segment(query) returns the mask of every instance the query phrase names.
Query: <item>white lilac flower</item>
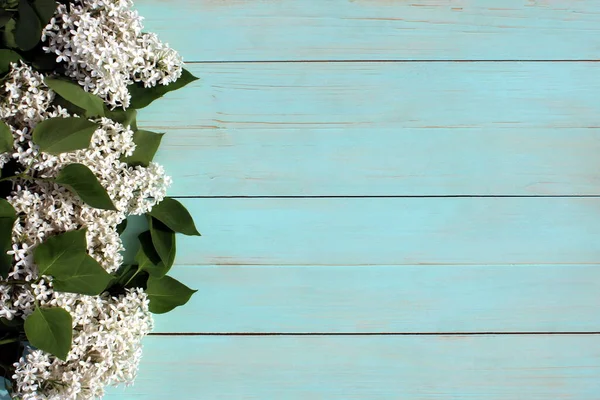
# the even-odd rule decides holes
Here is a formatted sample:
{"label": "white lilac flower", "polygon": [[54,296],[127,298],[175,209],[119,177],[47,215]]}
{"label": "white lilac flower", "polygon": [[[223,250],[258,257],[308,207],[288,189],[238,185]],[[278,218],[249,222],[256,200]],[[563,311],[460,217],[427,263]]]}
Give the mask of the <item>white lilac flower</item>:
{"label": "white lilac flower", "polygon": [[131,99],[126,86],[138,81],[148,88],[159,84],[165,85],[175,81],[181,76],[183,62],[179,54],[162,42],[152,33],[142,33],[142,18],[131,8],[133,4],[131,0],[78,0],[71,2],[69,11],[66,5],[59,5],[56,13],[44,30],[42,38],[46,43],[44,50],[57,56],[57,61],[64,64],[66,68],[66,74],[89,91],[100,96],[112,107],[122,106],[127,107]]}
{"label": "white lilac flower", "polygon": [[[56,295],[47,304],[68,309],[73,316],[74,335],[72,348],[65,362],[40,350],[32,349],[15,364],[16,370],[13,378],[16,382],[17,392],[24,399],[36,400],[41,399],[64,400],[91,399],[103,396],[105,386],[132,382],[136,375],[141,353],[141,339],[151,331],[153,323],[148,310],[148,300],[146,294],[140,289],[133,289],[120,296],[110,296],[106,294],[97,297],[85,296],[83,299],[74,294]],[[43,388],[45,397],[39,397],[38,388]]]}
{"label": "white lilac flower", "polygon": [[[32,258],[35,248],[50,236],[76,229],[87,228],[88,252],[109,272],[115,272],[121,265],[123,245],[115,227],[129,214],[144,214],[164,198],[170,181],[159,164],[152,163],[147,167],[132,167],[121,161],[122,156],[131,155],[135,148],[132,130],[107,118],[95,118],[100,127],[94,132],[89,148],[55,156],[41,152],[32,141],[32,133],[38,123],[49,118],[70,116],[66,109],[52,104],[56,94],[44,84],[44,76],[24,64],[14,64],[12,70],[0,85],[0,119],[8,125],[14,135],[13,152],[0,154],[0,166],[12,160],[39,177],[54,177],[66,164],[79,163],[86,165],[97,177],[116,207],[116,212],[91,208],[63,186],[44,181],[16,180],[8,200],[20,216],[13,228],[11,255],[14,261],[6,282],[0,278],[0,317],[8,319],[25,318],[33,312],[36,302],[43,306],[57,306],[69,311],[73,317],[73,344],[67,360],[62,361],[44,351],[32,349],[15,364],[16,371],[13,377],[17,395],[24,399],[90,399],[102,396],[106,385],[133,382],[141,355],[141,340],[151,329],[152,323],[146,294],[140,289],[129,290],[123,295],[112,297],[106,293],[100,296],[88,296],[53,291],[51,278],[40,277]],[[100,90],[110,104],[127,104],[117,88],[134,80],[149,79],[147,83],[164,83],[178,74],[174,63],[166,67],[175,71],[167,77],[160,72],[150,73],[151,65],[147,66],[148,71],[135,71],[114,80],[87,68],[73,73],[89,88]],[[79,5],[81,16],[89,25],[85,31],[98,35],[100,31],[92,29],[93,21],[83,15],[104,2],[96,1]],[[107,2],[99,13],[123,13],[129,1]],[[30,285],[9,285],[10,280],[26,280]],[[72,61],[77,50],[69,47],[70,55],[62,53]],[[65,24],[69,24],[74,16],[64,15]],[[144,37],[147,43],[154,43],[152,37]],[[140,54],[148,60],[147,48]],[[52,29],[45,33],[51,37]]]}

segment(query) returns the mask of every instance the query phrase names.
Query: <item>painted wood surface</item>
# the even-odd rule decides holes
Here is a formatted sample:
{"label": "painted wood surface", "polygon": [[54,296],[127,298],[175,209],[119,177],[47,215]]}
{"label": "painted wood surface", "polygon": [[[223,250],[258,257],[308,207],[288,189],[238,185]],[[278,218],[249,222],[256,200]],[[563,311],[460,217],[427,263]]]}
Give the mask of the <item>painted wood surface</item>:
{"label": "painted wood surface", "polygon": [[279,265],[373,265],[428,264],[550,264],[597,263],[600,256],[600,198],[588,198],[287,198],[183,199],[203,234],[202,238],[179,236],[176,263],[190,265],[240,264]]}
{"label": "painted wood surface", "polygon": [[413,60],[438,60],[443,59],[478,60],[597,59],[600,45],[600,3],[595,0],[492,0],[478,1],[456,0],[422,0],[404,1],[382,0],[213,0],[137,0],[137,7],[146,18],[146,29],[155,32],[181,52],[187,61],[290,60],[375,60],[390,59]]}
{"label": "painted wood surface", "polygon": [[600,366],[600,337],[580,335],[542,335],[534,336],[511,335],[505,336],[291,336],[152,337],[147,339],[143,364],[136,385],[125,390],[115,390],[107,399],[115,400],[144,399],[153,400],[197,398],[202,399],[291,399],[295,400],[318,399],[404,399],[408,400],[425,399],[545,400],[552,399],[597,399],[600,388],[598,373]]}
{"label": "painted wood surface", "polygon": [[554,265],[392,266],[341,266],[327,267],[305,266],[175,266],[171,274],[179,280],[190,283],[198,292],[187,306],[155,318],[155,333],[349,333],[540,332],[597,332],[600,328],[600,265]]}
{"label": "painted wood surface", "polygon": [[598,158],[600,151],[600,104],[596,96],[600,89],[600,80],[595,63],[316,63],[286,64],[260,63],[256,64],[194,64],[189,68],[203,79],[185,90],[172,94],[140,114],[140,126],[167,132],[157,160],[165,164],[175,181],[170,194],[180,196],[201,196],[428,195],[526,195],[599,194]]}
{"label": "painted wood surface", "polygon": [[189,306],[157,319],[157,336],[148,337],[137,386],[111,392],[107,399],[479,399],[597,399],[600,392],[599,280],[600,198],[598,164],[600,145],[600,82],[596,62],[600,45],[600,2],[593,0],[417,1],[363,0],[137,0],[147,26],[183,54],[200,81],[140,113],[140,126],[167,132],[158,159],[175,179],[170,194],[180,197],[193,213],[203,238],[180,238],[174,275],[199,290]]}

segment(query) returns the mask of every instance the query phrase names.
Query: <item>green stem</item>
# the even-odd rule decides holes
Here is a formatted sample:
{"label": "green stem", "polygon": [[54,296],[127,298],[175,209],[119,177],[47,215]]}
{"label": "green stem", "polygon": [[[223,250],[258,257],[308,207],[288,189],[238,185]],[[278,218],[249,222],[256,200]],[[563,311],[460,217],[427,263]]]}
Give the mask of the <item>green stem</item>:
{"label": "green stem", "polygon": [[31,281],[19,280],[9,280],[5,281],[0,281],[0,285],[21,285],[37,283],[37,281]]}
{"label": "green stem", "polygon": [[16,179],[19,178],[23,178],[28,176],[23,173],[17,175],[1,178],[0,177],[0,182]]}
{"label": "green stem", "polygon": [[25,176],[25,179],[37,180],[39,181],[50,182],[54,183],[55,181],[55,179],[51,178],[33,177],[31,176]]}
{"label": "green stem", "polygon": [[138,266],[138,269],[136,271],[131,277],[124,285],[124,287],[128,287],[126,286],[142,271]]}
{"label": "green stem", "polygon": [[35,163],[37,163],[41,155],[41,153],[38,153],[34,158],[32,161],[27,167],[23,173],[24,174],[28,174],[29,172],[32,168]]}
{"label": "green stem", "polygon": [[[18,342],[21,340],[18,338],[9,338],[1,340],[0,341],[0,346],[2,345]],[[1,365],[0,365],[1,368],[3,366]]]}

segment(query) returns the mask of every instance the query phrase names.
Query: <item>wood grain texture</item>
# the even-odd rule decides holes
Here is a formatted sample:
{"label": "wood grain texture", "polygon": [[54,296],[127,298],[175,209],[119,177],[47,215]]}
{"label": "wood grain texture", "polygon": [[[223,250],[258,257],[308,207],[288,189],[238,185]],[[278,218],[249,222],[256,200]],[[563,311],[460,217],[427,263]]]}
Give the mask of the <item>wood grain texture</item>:
{"label": "wood grain texture", "polygon": [[353,63],[349,64],[230,64],[192,65],[191,70],[203,79],[180,92],[170,94],[162,101],[140,113],[140,126],[167,132],[157,158],[174,178],[171,196],[201,196],[438,195],[528,195],[599,194],[600,110],[597,94],[600,90],[600,81],[595,63]]}
{"label": "wood grain texture", "polygon": [[600,265],[440,266],[411,266],[331,267],[299,266],[175,266],[170,274],[198,291],[187,305],[167,314],[155,316],[155,332],[162,333],[315,333],[374,333],[515,332],[600,332]]}
{"label": "wood grain texture", "polygon": [[294,199],[265,198],[219,199],[185,199],[181,200],[191,212],[203,237],[179,237],[177,263],[190,265],[249,264],[272,265],[368,265],[421,264],[546,264],[597,263],[600,258],[600,198],[306,198]]}
{"label": "wood grain texture", "polygon": [[105,398],[124,400],[141,398],[151,400],[199,398],[206,399],[341,399],[445,399],[505,400],[510,399],[545,400],[552,399],[596,399],[600,390],[598,371],[600,367],[600,337],[596,336],[516,336],[403,336],[399,336],[233,337],[151,337],[147,339],[140,374],[134,387],[113,391]]}
{"label": "wood grain texture", "polygon": [[155,32],[181,52],[187,61],[284,60],[366,60],[399,59],[403,60],[444,59],[472,60],[539,59],[597,59],[600,45],[600,4],[593,0],[489,0],[485,1],[443,0],[398,1],[388,0],[261,0],[175,0],[166,2],[162,0],[137,0],[136,6],[146,18],[146,30]]}
{"label": "wood grain texture", "polygon": [[[493,0],[487,1],[293,0],[139,0],[136,5],[146,19],[146,30],[157,32],[189,61],[210,62],[188,66],[202,80],[140,113],[140,126],[168,132],[156,161],[163,163],[175,182],[170,194],[183,197],[204,237],[180,237],[174,275],[199,291],[188,306],[157,318],[157,332],[174,335],[148,337],[140,375],[134,388],[111,391],[107,399],[151,399],[187,398],[218,399],[463,399],[500,400],[597,399],[600,392],[600,335],[563,334],[599,331],[600,211],[598,155],[600,151],[600,81],[595,62],[486,62],[496,60],[596,60],[600,43],[600,3],[594,0]],[[191,333],[343,333],[349,336],[184,336]],[[317,198],[249,198],[245,196],[304,196]],[[383,332],[429,334],[354,336]],[[479,335],[447,335],[443,332],[473,332]],[[268,62],[304,60],[353,62]],[[412,62],[364,62],[360,60],[391,60]],[[447,62],[443,60],[477,60],[485,62]],[[490,197],[552,195],[560,197]]]}

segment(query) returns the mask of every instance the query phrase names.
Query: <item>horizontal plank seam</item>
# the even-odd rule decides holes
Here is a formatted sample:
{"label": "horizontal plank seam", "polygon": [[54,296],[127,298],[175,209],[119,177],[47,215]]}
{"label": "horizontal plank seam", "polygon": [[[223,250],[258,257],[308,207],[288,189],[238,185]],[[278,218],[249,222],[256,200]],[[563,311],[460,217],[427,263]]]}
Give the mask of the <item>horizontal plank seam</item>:
{"label": "horizontal plank seam", "polygon": [[526,267],[544,268],[550,266],[567,266],[575,268],[582,267],[592,267],[600,268],[600,261],[592,263],[498,263],[487,264],[477,263],[434,263],[378,264],[284,264],[253,264],[249,263],[243,264],[239,263],[231,264],[217,264],[213,263],[209,264],[186,264],[178,263],[174,264],[173,268],[183,267],[188,268],[206,268],[215,269],[232,267],[265,268],[276,269],[321,267],[341,269],[354,268],[360,268],[364,266],[382,268],[399,268],[440,267],[450,266],[457,267],[477,267],[481,268],[496,267],[508,268],[519,267],[519,268]]}
{"label": "horizontal plank seam", "polygon": [[181,333],[177,332],[165,333],[157,333],[159,332],[150,333],[150,336],[462,336],[519,335],[600,335],[600,331],[595,331],[591,332],[585,331],[565,331],[547,332],[549,331],[497,332],[492,331],[488,332],[259,332],[255,333],[247,332],[217,332],[195,333]]}
{"label": "horizontal plank seam", "polygon": [[471,60],[449,59],[424,59],[420,60],[416,59],[405,60],[399,59],[367,60],[351,59],[318,60],[313,59],[309,60],[216,60],[194,61],[186,61],[186,64],[276,64],[299,63],[557,63],[592,63],[599,62],[600,59],[560,59],[556,60],[550,59],[535,59],[531,60],[511,59],[477,59]]}
{"label": "horizontal plank seam", "polygon": [[600,267],[600,261],[598,262],[567,262],[551,263],[547,262],[541,263],[530,262],[516,263],[441,263],[434,262],[426,263],[416,263],[390,264],[373,263],[351,264],[346,263],[334,264],[317,264],[313,263],[309,264],[293,263],[288,264],[280,263],[251,263],[247,262],[241,263],[208,263],[204,264],[192,263],[177,263],[176,266],[215,267],[242,267],[246,266],[273,267],[360,267],[379,267],[383,266],[392,267],[411,267],[420,266],[424,267],[431,266],[471,266],[485,268],[495,266],[504,266],[508,267],[515,266],[534,266],[543,268],[545,266],[596,266]]}
{"label": "horizontal plank seam", "polygon": [[204,195],[192,196],[194,195],[174,196],[170,197],[182,199],[289,199],[299,199],[322,198],[326,199],[349,198],[600,198],[600,194],[590,194],[586,195],[568,194],[542,195],[512,195],[508,194],[494,195],[484,195],[471,194],[467,195],[220,195],[208,196]]}

